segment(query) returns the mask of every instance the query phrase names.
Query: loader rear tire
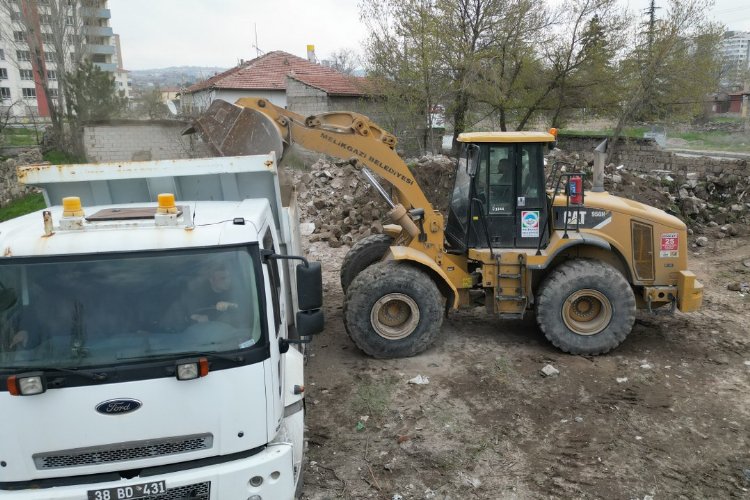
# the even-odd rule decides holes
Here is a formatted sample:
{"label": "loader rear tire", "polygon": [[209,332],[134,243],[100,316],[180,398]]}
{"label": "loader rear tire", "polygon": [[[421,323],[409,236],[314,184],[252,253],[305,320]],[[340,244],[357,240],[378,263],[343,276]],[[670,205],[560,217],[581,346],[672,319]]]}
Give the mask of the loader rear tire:
{"label": "loader rear tire", "polygon": [[541,286],[537,296],[536,315],[537,323],[549,341],[561,350],[573,354],[596,355],[608,352],[621,344],[632,329],[635,320],[636,306],[634,294],[628,282],[622,274],[610,265],[592,260],[577,259],[562,264],[550,273]]}
{"label": "loader rear tire", "polygon": [[380,261],[387,251],[393,241],[392,237],[386,234],[373,234],[362,239],[356,242],[346,254],[343,261],[340,272],[340,277],[342,289],[346,292],[353,279],[363,270],[373,264]]}
{"label": "loader rear tire", "polygon": [[444,307],[444,298],[431,278],[426,273],[411,265],[394,261],[384,261],[370,266],[356,276],[349,287],[344,304],[344,317],[350,338],[361,350],[372,357],[387,359],[413,356],[427,349],[437,338],[442,324]]}

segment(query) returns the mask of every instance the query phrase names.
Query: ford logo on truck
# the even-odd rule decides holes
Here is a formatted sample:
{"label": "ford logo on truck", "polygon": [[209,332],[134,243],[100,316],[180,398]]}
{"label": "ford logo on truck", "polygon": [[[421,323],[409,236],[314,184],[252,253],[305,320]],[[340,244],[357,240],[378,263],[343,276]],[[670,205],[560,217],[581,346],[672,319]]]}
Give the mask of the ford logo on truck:
{"label": "ford logo on truck", "polygon": [[95,408],[97,412],[106,415],[118,415],[132,412],[137,410],[143,405],[140,401],[133,399],[112,399],[99,403]]}

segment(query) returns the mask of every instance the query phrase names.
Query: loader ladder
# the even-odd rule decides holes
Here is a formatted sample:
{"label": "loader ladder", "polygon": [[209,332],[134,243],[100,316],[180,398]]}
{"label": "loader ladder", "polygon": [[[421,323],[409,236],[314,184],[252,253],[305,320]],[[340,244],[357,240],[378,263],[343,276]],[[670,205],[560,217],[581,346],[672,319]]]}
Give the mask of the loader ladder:
{"label": "loader ladder", "polygon": [[496,311],[501,319],[522,319],[528,304],[528,297],[525,290],[526,274],[526,257],[524,253],[502,252],[496,257],[497,275],[497,286],[495,291]]}

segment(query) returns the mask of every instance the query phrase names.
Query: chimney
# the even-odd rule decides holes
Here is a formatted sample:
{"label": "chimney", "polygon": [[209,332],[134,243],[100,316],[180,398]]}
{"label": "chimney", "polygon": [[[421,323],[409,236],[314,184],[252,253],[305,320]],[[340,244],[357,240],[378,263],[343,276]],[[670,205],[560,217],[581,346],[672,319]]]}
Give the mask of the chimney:
{"label": "chimney", "polygon": [[315,63],[317,62],[317,58],[315,54],[315,49],[314,45],[308,43],[307,48],[307,58],[309,62]]}

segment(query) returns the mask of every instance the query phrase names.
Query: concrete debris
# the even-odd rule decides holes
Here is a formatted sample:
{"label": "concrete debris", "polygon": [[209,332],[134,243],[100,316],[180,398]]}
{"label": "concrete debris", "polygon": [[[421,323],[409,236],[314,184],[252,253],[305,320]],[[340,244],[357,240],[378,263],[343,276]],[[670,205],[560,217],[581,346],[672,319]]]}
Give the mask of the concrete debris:
{"label": "concrete debris", "polygon": [[554,377],[558,376],[560,372],[556,368],[549,364],[548,364],[541,369],[542,374],[546,377]]}
{"label": "concrete debris", "polygon": [[476,489],[481,486],[482,482],[479,478],[472,477],[467,474],[463,472],[459,472],[459,476],[463,483]]}
{"label": "concrete debris", "polygon": [[742,282],[743,283],[737,282],[732,282],[727,285],[727,290],[734,291],[742,293],[750,293],[750,283]]}
{"label": "concrete debris", "polygon": [[628,379],[627,377],[619,377],[615,379],[618,384],[625,383],[629,380]]}
{"label": "concrete debris", "polygon": [[[391,223],[386,218],[389,207],[361,173],[349,164],[335,165],[321,158],[306,171],[287,169],[286,173],[296,186],[301,221],[314,225],[310,234],[310,242],[323,241],[333,248],[352,244],[365,236],[383,233],[383,224]],[[446,215],[455,176],[455,161],[445,156],[424,156],[423,158],[406,161],[420,186],[434,207]],[[392,191],[386,182],[381,182],[387,191]]]}
{"label": "concrete debris", "polygon": [[427,376],[418,375],[417,376],[409,380],[408,379],[408,384],[421,385],[425,385],[429,384],[429,380]]}
{"label": "concrete debris", "polygon": [[[613,194],[658,208],[676,216],[687,224],[694,244],[702,247],[708,245],[709,237],[719,239],[750,234],[750,177],[731,172],[708,170],[702,174],[660,170],[644,173],[629,172],[628,165],[611,164],[605,166],[605,189]],[[386,217],[389,208],[360,172],[348,163],[336,164],[320,159],[306,171],[288,169],[287,173],[297,188],[301,219],[304,223],[315,223],[309,241],[322,241],[335,248],[353,243],[366,236],[383,233],[383,224],[391,223]],[[433,207],[446,216],[455,177],[456,161],[446,156],[435,155],[405,161]],[[582,171],[585,175],[586,190],[591,188],[593,156],[567,153],[555,148],[545,159],[549,187],[554,189],[553,182],[558,180],[561,166],[565,164],[566,171]],[[387,182],[381,182],[387,191],[392,192]]]}

